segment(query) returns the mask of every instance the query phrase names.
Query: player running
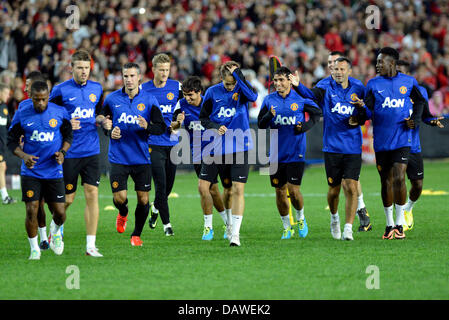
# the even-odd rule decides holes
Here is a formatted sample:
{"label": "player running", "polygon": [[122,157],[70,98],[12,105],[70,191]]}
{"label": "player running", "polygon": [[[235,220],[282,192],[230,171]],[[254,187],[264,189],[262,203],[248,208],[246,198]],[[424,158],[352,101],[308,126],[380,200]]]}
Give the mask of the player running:
{"label": "player running", "polygon": [[124,87],[111,93],[106,97],[101,114],[107,119],[102,122],[102,126],[110,134],[110,138],[108,158],[111,164],[110,179],[111,188],[113,193],[113,203],[119,211],[116,221],[117,232],[122,233],[126,230],[128,211],[127,186],[128,177],[131,176],[135,184],[135,190],[137,194],[137,203],[135,211],[135,227],[130,240],[132,246],[142,246],[143,242],[140,237],[147,217],[149,213],[149,192],[151,188],[151,161],[147,141],[149,135],[162,135],[166,128],[158,103],[154,96],[139,88],[139,83],[141,79],[141,72],[139,66],[134,63],[126,63],[122,69]]}
{"label": "player running", "polygon": [[[201,168],[199,187],[201,193],[207,193],[211,185],[216,179],[219,174],[223,187],[232,188],[232,211],[228,211],[227,218],[227,236],[230,241],[230,246],[240,246],[240,231],[244,210],[244,190],[248,177],[249,170],[248,151],[253,148],[253,144],[249,126],[248,103],[256,101],[258,94],[245,79],[240,69],[239,64],[234,61],[229,61],[220,66],[221,83],[212,86],[206,91],[203,104],[200,113],[200,121],[204,128],[213,130],[207,130],[203,136],[203,140],[210,141],[204,138],[206,134],[213,140],[208,146],[207,150],[203,150],[203,164]],[[230,204],[225,202],[225,206]]]}
{"label": "player running", "polygon": [[[302,98],[297,92],[292,90],[291,71],[285,67],[279,67],[274,74],[273,81],[276,92],[272,93],[265,97],[258,118],[258,128],[263,129],[270,128],[270,167],[277,167],[277,172],[270,174],[270,181],[276,192],[276,203],[284,228],[281,239],[290,239],[294,234],[294,230],[291,225],[289,214],[290,207],[287,192],[288,192],[292,205],[295,209],[298,223],[298,236],[304,238],[308,235],[308,227],[304,213],[304,201],[300,190],[305,164],[306,140],[306,133],[318,121],[321,113],[320,109],[312,100]],[[305,111],[310,115],[309,121],[305,122]]]}
{"label": "player running", "polygon": [[[424,168],[419,135],[419,125],[412,132],[412,145],[410,151],[409,159],[406,172],[411,184],[411,190],[410,188],[408,199],[404,209],[405,224],[403,226],[404,231],[410,230],[414,227],[414,222],[412,210],[414,205],[417,201],[422,193],[424,174]],[[445,126],[439,121],[445,118],[443,117],[435,117],[430,113],[428,105],[428,95],[427,91],[423,86],[419,86],[419,90],[426,101],[424,105],[423,111],[421,119],[426,124],[442,128]],[[397,62],[397,71],[409,75],[409,70],[410,64],[402,59]]]}
{"label": "player running", "polygon": [[[174,117],[179,123],[173,126],[174,131],[180,126],[182,119],[190,139],[190,145],[195,171],[198,178],[200,178],[201,166],[201,154],[204,147],[207,143],[202,142],[202,133],[205,129],[201,124],[199,117],[202,103],[204,98],[202,95],[203,89],[200,78],[196,76],[191,76],[182,82],[182,89],[184,98],[179,101],[174,113]],[[201,206],[203,211],[204,225],[202,239],[207,241],[212,240],[214,236],[213,221],[213,206],[218,211],[224,222],[224,238],[227,239],[226,231],[227,217],[225,209],[223,204],[223,200],[218,187],[218,182],[216,178],[211,185],[209,190],[205,192],[199,188],[201,200]]]}
{"label": "player running", "polygon": [[146,91],[153,95],[158,101],[167,129],[162,135],[150,135],[148,143],[149,143],[153,178],[155,185],[155,201],[151,208],[152,213],[149,222],[149,226],[153,229],[156,227],[158,214],[160,212],[161,219],[164,226],[164,232],[166,236],[174,236],[173,228],[170,222],[170,215],[168,203],[168,197],[172,190],[174,183],[176,172],[176,166],[170,158],[171,149],[178,143],[178,136],[173,133],[173,125],[178,124],[174,120],[173,113],[178,100],[182,98],[181,86],[179,82],[169,78],[170,68],[170,57],[166,54],[162,53],[155,56],[152,60],[154,79],[142,84],[142,90]]}
{"label": "player running", "polygon": [[[398,72],[396,64],[400,54],[392,47],[383,47],[377,57],[376,69],[379,75],[368,82],[366,89],[366,95],[364,100],[357,98],[354,103],[359,109],[366,104],[367,109],[367,118],[372,117],[373,127],[373,141],[376,158],[376,162],[381,181],[381,194],[386,216],[386,228],[382,239],[404,239],[405,235],[403,231],[404,217],[404,210],[407,194],[405,176],[412,140],[412,129],[416,128],[419,124],[425,100],[419,90],[418,82],[412,77]],[[395,204],[396,216],[396,221],[393,220],[393,203]],[[410,98],[414,102],[412,111],[408,106]],[[362,115],[359,119],[359,123],[364,120]]]}
{"label": "player running", "polygon": [[71,64],[73,72],[73,78],[55,86],[50,95],[50,101],[65,108],[70,115],[73,133],[73,143],[67,154],[63,167],[66,198],[66,211],[74,201],[77,188],[78,177],[81,176],[81,184],[83,185],[86,204],[84,214],[86,229],[86,255],[97,257],[102,257],[96,246],[96,234],[99,217],[98,188],[100,181],[100,146],[97,125],[105,119],[101,117],[95,121],[101,110],[103,92],[101,84],[92,80],[88,80],[91,68],[91,56],[87,51],[80,49],[73,54]]}
{"label": "player running", "polygon": [[[313,96],[315,101],[323,111],[323,148],[327,180],[329,187],[327,199],[331,215],[330,229],[333,239],[353,240],[353,234],[352,227],[357,208],[357,184],[360,175],[362,160],[361,156],[362,148],[362,135],[361,128],[357,124],[350,126],[349,119],[358,112],[351,104],[356,98],[363,99],[365,94],[365,87],[359,80],[349,77],[351,73],[351,61],[345,57],[339,57],[335,60],[332,70],[332,77],[327,78],[311,90],[299,83],[298,77],[292,77],[294,86],[298,86],[298,91],[305,96]],[[339,214],[338,212],[339,196],[342,185],[346,199],[345,208],[345,222],[343,234],[341,234]]]}
{"label": "player running", "polygon": [[[357,182],[357,215],[359,219],[360,224],[358,230],[359,232],[368,231],[372,230],[372,226],[370,221],[370,217],[365,205],[360,179]],[[335,61],[339,58],[344,56],[343,52],[337,51],[331,51],[328,56],[327,66],[330,73],[330,76],[323,79],[317,83],[316,88],[321,88],[326,90],[329,84],[329,83],[333,83],[332,80],[336,80],[333,73],[334,69]],[[300,92],[303,96],[307,98],[314,99],[313,93],[306,88],[300,85],[299,88]],[[357,82],[362,85],[363,85],[360,81],[354,78],[349,76],[349,79],[351,83]]]}
{"label": "player running", "polygon": [[[51,236],[50,247],[57,255],[62,255],[64,248],[64,243],[59,229],[66,219],[64,185],[62,164],[72,141],[72,129],[69,116],[66,110],[48,101],[49,93],[47,83],[43,81],[35,81],[31,87],[31,95],[32,105],[23,106],[20,111],[15,113],[8,134],[8,147],[14,155],[22,159],[21,176],[22,199],[26,206],[26,229],[31,249],[30,260],[40,260],[41,253],[38,243],[37,231],[38,227],[37,217],[40,199],[44,199],[53,214],[53,223],[50,229]],[[23,135],[23,149],[20,145],[20,140]]]}

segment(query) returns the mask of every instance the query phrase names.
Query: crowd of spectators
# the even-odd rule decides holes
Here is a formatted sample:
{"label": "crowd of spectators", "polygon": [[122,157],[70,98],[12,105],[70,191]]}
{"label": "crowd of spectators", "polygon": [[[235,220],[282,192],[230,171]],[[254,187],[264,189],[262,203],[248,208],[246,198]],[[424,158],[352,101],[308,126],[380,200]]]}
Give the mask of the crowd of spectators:
{"label": "crowd of spectators", "polygon": [[[365,83],[375,76],[375,61],[378,49],[385,46],[397,47],[403,60],[410,62],[412,74],[429,92],[431,110],[435,115],[449,113],[449,6],[446,0],[381,0],[377,1],[325,0],[268,1],[264,0],[185,0],[181,1],[161,0],[101,0],[97,1],[43,0],[10,1],[0,0],[0,81],[9,84],[14,91],[9,105],[12,112],[25,97],[24,80],[30,71],[39,70],[48,75],[49,81],[53,85],[70,78],[70,56],[78,48],[86,48],[93,56],[91,79],[101,82],[106,93],[121,87],[121,65],[127,61],[139,63],[145,75],[144,81],[152,77],[151,57],[158,52],[169,52],[173,58],[171,77],[181,81],[189,75],[200,75],[205,87],[220,81],[217,66],[228,60],[234,60],[240,63],[245,74],[260,94],[251,116],[257,115],[257,107],[267,93],[268,59],[270,54],[278,55],[285,66],[293,70],[299,70],[302,82],[309,87],[327,75],[327,56],[330,51],[343,51],[353,62],[353,76]],[[376,5],[379,10],[380,23],[378,29],[368,29],[366,23],[372,13],[365,10],[368,5]]]}

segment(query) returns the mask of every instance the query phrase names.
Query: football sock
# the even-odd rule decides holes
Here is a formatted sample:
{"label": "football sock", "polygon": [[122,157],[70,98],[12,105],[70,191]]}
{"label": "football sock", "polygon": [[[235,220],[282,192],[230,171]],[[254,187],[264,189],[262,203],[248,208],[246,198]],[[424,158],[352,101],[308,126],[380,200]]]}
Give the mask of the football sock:
{"label": "football sock", "polygon": [[232,215],[232,235],[238,235],[240,230],[241,223],[244,216]]}
{"label": "football sock", "polygon": [[212,229],[213,221],[213,214],[209,214],[211,215],[203,215],[204,217],[204,226],[205,228],[209,228]]}
{"label": "football sock", "polygon": [[135,227],[133,232],[131,236],[140,236],[142,232],[144,226],[149,213],[149,203],[148,203],[144,205],[140,204],[137,204],[135,211]]}
{"label": "football sock", "polygon": [[86,243],[87,243],[86,247],[89,248],[94,248],[97,246],[95,245],[96,239],[96,235],[87,235],[86,238]]}
{"label": "football sock", "polygon": [[283,225],[284,229],[290,229],[291,227],[290,219],[289,215],[284,215],[286,216],[281,216],[281,218]]}
{"label": "football sock", "polygon": [[225,225],[226,225],[228,220],[227,217],[226,211],[221,211],[223,212],[219,212],[220,215]]}
{"label": "football sock", "polygon": [[1,193],[2,200],[6,199],[8,197],[8,193],[6,187],[4,187],[0,189],[0,193]]}
{"label": "football sock", "polygon": [[172,227],[170,223],[162,225],[164,226],[164,232],[167,228],[171,227],[170,228]]}
{"label": "football sock", "polygon": [[154,205],[153,203],[153,207],[152,210],[153,212],[158,214],[159,212],[159,211]]}
{"label": "football sock", "polygon": [[352,231],[352,224],[348,223],[345,223],[344,228],[345,232],[346,230],[351,231]]}
{"label": "football sock", "polygon": [[359,197],[358,195],[357,201],[358,199],[358,203],[357,210],[364,208],[365,208],[365,204],[363,198],[363,192]]}
{"label": "football sock", "polygon": [[46,231],[46,227],[41,227],[43,228],[38,227],[38,233],[41,241],[47,241],[48,243],[48,239]]}
{"label": "football sock", "polygon": [[304,206],[303,208],[299,210],[295,209],[296,213],[296,217],[297,221],[304,219]]}
{"label": "football sock", "polygon": [[386,226],[394,227],[393,212],[393,205],[392,205],[388,207],[384,207],[384,209],[386,217]]}
{"label": "football sock", "polygon": [[119,214],[124,217],[126,217],[128,214],[128,199],[126,199],[124,203],[120,204],[115,201],[113,201],[113,202],[115,206],[119,211]]}
{"label": "football sock", "polygon": [[416,202],[417,201],[412,201],[409,197],[408,200],[406,204],[405,205],[404,210],[406,211],[410,211],[412,210],[414,205]]}
{"label": "football sock", "polygon": [[54,221],[55,220],[52,220],[50,226],[50,233],[53,235],[57,234],[59,231],[61,226],[57,225]]}
{"label": "football sock", "polygon": [[338,211],[334,214],[331,213],[330,216],[331,214],[331,222],[336,222],[338,221],[339,223],[339,216]]}
{"label": "football sock", "polygon": [[405,205],[401,205],[395,204],[396,218],[395,225],[404,225],[405,223],[404,213],[404,209]]}
{"label": "football sock", "polygon": [[28,238],[30,244],[31,250],[36,250],[40,251],[40,249],[38,243],[38,237],[36,236],[33,238]]}
{"label": "football sock", "polygon": [[232,214],[232,208],[230,209],[225,209],[226,214],[227,218],[226,222],[227,220],[227,224],[228,223],[232,224],[232,220],[233,222],[232,217],[233,217]]}

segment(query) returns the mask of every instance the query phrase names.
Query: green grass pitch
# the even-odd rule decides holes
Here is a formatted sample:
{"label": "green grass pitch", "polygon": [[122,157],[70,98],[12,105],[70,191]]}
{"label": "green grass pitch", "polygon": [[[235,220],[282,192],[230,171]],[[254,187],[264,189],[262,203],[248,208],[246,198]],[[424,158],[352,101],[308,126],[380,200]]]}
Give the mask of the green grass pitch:
{"label": "green grass pitch", "polygon": [[[115,229],[116,211],[104,211],[105,206],[112,205],[112,196],[108,180],[104,176],[100,187],[100,219],[97,237],[97,245],[104,258],[85,257],[84,195],[79,188],[75,202],[68,211],[65,226],[65,249],[62,256],[57,256],[50,250],[42,252],[41,261],[28,261],[29,247],[24,226],[25,210],[22,201],[12,205],[0,205],[0,244],[0,299],[159,299],[166,300],[253,299],[257,300],[350,299],[449,299],[448,241],[449,219],[449,195],[423,195],[414,207],[415,226],[405,240],[381,240],[385,225],[385,217],[380,196],[380,181],[374,165],[363,165],[361,175],[364,197],[374,229],[367,233],[354,233],[355,242],[332,240],[329,229],[329,214],[326,201],[327,184],[323,165],[306,168],[301,189],[305,200],[305,213],[309,227],[309,234],[306,239],[281,240],[282,224],[275,205],[274,190],[269,183],[268,177],[252,172],[246,187],[246,205],[241,231],[242,247],[229,247],[228,240],[223,240],[222,219],[214,212],[215,239],[209,242],[201,240],[203,221],[197,189],[197,179],[193,173],[178,173],[173,191],[180,196],[169,200],[175,237],[165,238],[160,220],[155,230],[151,230],[146,223],[142,237],[144,247],[131,247],[129,240],[134,224],[134,211],[136,200],[133,183],[129,181],[129,201],[130,213],[126,233],[118,234]],[[424,189],[448,191],[449,162],[425,162]],[[75,266],[79,271],[79,289],[70,289],[70,277],[74,275],[69,266]],[[344,197],[341,191],[339,216],[344,217]],[[367,286],[377,274],[378,289]],[[13,196],[20,199],[20,190],[9,192]],[[379,273],[373,273],[369,266],[373,266]],[[354,231],[359,227],[356,217]],[[47,212],[47,226],[51,220]]]}

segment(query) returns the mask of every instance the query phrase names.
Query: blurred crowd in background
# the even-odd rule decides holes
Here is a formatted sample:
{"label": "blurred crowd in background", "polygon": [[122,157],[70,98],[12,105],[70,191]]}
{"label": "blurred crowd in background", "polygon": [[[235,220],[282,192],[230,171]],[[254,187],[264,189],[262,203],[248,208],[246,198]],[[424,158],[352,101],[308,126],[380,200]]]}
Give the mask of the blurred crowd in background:
{"label": "blurred crowd in background", "polygon": [[[121,67],[126,61],[136,62],[142,67],[145,82],[152,77],[151,59],[155,53],[166,52],[172,55],[171,78],[181,81],[191,74],[201,76],[205,88],[220,81],[217,67],[229,59],[239,62],[247,78],[259,92],[259,99],[251,111],[251,116],[256,117],[263,98],[267,93],[268,67],[268,55],[277,55],[285,66],[300,72],[301,81],[309,87],[328,75],[327,60],[329,51],[342,51],[353,61],[352,76],[365,83],[376,75],[375,64],[378,48],[390,46],[400,50],[401,59],[411,63],[411,73],[428,91],[430,99],[429,104],[432,114],[439,115],[449,113],[449,5],[447,0],[358,1],[348,0],[245,1],[233,0],[193,0],[189,1],[153,0],[101,0],[97,1],[43,0],[11,1],[0,0],[0,82],[8,83],[13,91],[8,105],[12,114],[20,101],[26,98],[25,79],[29,72],[39,70],[48,75],[49,83],[53,85],[71,78],[70,56],[78,48],[87,49],[93,56],[91,79],[101,83],[106,93],[122,87]],[[366,20],[370,14],[365,11],[368,5],[377,5],[380,15],[380,29],[367,29]],[[72,29],[73,11],[67,10],[70,5],[76,5],[79,10],[79,28]]]}

